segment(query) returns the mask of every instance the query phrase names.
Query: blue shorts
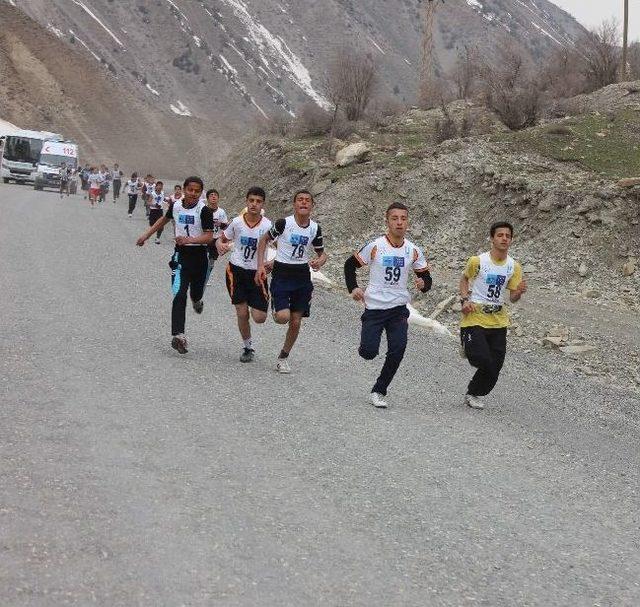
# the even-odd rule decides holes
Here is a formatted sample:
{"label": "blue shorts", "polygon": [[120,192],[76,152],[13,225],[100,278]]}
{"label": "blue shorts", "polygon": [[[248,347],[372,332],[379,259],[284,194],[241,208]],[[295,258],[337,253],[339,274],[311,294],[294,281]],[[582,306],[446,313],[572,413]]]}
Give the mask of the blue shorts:
{"label": "blue shorts", "polygon": [[288,309],[293,312],[302,312],[304,317],[309,317],[311,300],[314,287],[310,279],[302,278],[292,278],[273,276],[270,286],[273,310],[277,312],[284,309]]}

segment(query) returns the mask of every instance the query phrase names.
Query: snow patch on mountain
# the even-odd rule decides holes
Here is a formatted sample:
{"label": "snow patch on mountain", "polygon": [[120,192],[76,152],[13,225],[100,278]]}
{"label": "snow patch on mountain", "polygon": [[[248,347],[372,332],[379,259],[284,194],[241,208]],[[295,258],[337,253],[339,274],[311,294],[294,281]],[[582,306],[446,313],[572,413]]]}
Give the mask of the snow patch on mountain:
{"label": "snow patch on mountain", "polygon": [[170,108],[175,114],[188,117],[192,116],[192,114],[188,107],[181,101],[177,100],[175,105],[170,103]]}
{"label": "snow patch on mountain", "polygon": [[257,47],[261,60],[269,68],[269,62],[265,55],[276,62],[292,81],[320,106],[328,109],[330,104],[321,94],[314,89],[309,71],[303,64],[299,57],[295,55],[283,39],[273,34],[250,14],[246,5],[242,0],[223,0],[221,1],[231,7],[235,15],[247,29],[250,41]]}
{"label": "snow patch on mountain", "polygon": [[124,44],[120,40],[103,22],[100,18],[80,0],[71,0],[78,6],[79,6],[92,18],[104,29],[119,46],[124,48]]}

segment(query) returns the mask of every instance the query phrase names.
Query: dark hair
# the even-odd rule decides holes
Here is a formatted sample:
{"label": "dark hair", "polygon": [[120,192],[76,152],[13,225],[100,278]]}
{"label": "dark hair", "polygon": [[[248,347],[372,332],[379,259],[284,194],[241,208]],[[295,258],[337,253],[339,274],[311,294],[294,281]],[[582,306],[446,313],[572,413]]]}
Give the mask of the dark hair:
{"label": "dark hair", "polygon": [[215,193],[219,198],[219,193],[216,189],[212,188],[208,190],[207,189],[206,195],[207,200],[209,196],[209,195],[213,193]]}
{"label": "dark hair", "polygon": [[158,185],[162,185],[160,186],[164,185],[162,181],[157,181],[155,184],[156,188]]}
{"label": "dark hair", "polygon": [[293,196],[293,200],[294,204],[298,196],[302,194],[306,194],[310,196],[311,198],[312,203],[316,203],[315,202],[313,195],[309,190],[305,189],[301,189],[301,190],[296,191]]}
{"label": "dark hair", "polygon": [[135,173],[132,173],[131,178],[133,180],[138,178],[138,176],[137,172],[133,172]]}
{"label": "dark hair", "polygon": [[183,188],[186,188],[191,183],[195,183],[200,185],[202,191],[204,188],[204,184],[203,180],[199,177],[195,176],[190,176],[185,179],[183,184]]}
{"label": "dark hair", "polygon": [[514,231],[513,226],[510,222],[503,221],[497,222],[490,226],[490,236],[493,237],[498,229],[503,228],[508,228],[512,238]]}
{"label": "dark hair", "polygon": [[265,202],[266,198],[266,193],[264,189],[260,187],[254,186],[249,189],[246,195],[246,199],[253,195],[253,196],[257,196],[261,197]]}
{"label": "dark hair", "polygon": [[182,189],[182,185],[180,184],[176,184],[174,187],[174,191],[177,187],[178,188]]}
{"label": "dark hair", "polygon": [[388,217],[389,213],[393,210],[397,209],[398,210],[403,210],[407,212],[408,214],[409,210],[408,208],[405,204],[398,202],[392,202],[388,207],[385,214],[385,217]]}

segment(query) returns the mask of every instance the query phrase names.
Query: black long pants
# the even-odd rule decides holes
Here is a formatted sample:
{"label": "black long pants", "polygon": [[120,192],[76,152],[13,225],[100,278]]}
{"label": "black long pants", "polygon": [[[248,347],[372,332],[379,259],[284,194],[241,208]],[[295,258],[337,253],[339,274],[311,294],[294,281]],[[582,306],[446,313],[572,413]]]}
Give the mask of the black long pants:
{"label": "black long pants", "polygon": [[207,250],[205,246],[187,246],[175,251],[170,263],[172,271],[172,285],[173,297],[171,321],[173,336],[185,333],[185,322],[187,299],[187,294],[189,290],[191,301],[196,302],[202,299],[207,278],[208,264]]}
{"label": "black long pants", "polygon": [[121,180],[117,179],[114,179],[112,183],[113,185],[113,200],[119,199],[120,195],[121,185]]}
{"label": "black long pants", "polygon": [[367,360],[372,360],[378,355],[383,331],[386,332],[388,350],[385,359],[384,365],[372,391],[385,396],[388,388],[399,367],[405,353],[408,336],[408,323],[409,311],[406,306],[399,306],[386,310],[379,310],[367,309],[361,316],[362,325],[359,352],[360,356]]}
{"label": "black long pants", "polygon": [[139,194],[128,194],[129,200],[128,214],[132,214],[136,206],[138,195]]}
{"label": "black long pants", "polygon": [[488,394],[492,391],[496,384],[505,359],[507,328],[501,328],[491,329],[476,326],[461,328],[461,339],[467,358],[472,366],[477,369],[467,388],[467,394],[474,396],[483,396]]}
{"label": "black long pants", "polygon": [[[154,208],[150,210],[149,219],[149,226],[153,226],[157,220],[163,216],[163,212],[162,209]],[[156,238],[160,238],[163,232],[164,228],[160,228],[156,234]]]}

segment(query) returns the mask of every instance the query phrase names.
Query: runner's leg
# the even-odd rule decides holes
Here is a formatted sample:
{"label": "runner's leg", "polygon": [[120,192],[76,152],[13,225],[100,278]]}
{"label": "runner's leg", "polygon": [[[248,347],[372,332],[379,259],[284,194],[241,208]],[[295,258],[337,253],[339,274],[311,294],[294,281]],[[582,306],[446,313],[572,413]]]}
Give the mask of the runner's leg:
{"label": "runner's leg", "polygon": [[380,374],[372,390],[374,392],[386,396],[388,387],[393,379],[401,363],[407,346],[408,326],[408,321],[409,311],[405,306],[389,310],[384,325],[386,333],[388,350],[386,355],[384,364]]}
{"label": "runner's leg", "polygon": [[187,292],[189,288],[189,268],[185,266],[183,256],[175,252],[173,260],[176,266],[172,271],[172,286],[173,296],[171,322],[173,336],[184,334],[185,330],[185,323],[187,296]]}
{"label": "runner's leg", "polygon": [[468,360],[471,365],[477,369],[467,388],[467,393],[472,396],[483,396],[489,393],[497,381],[496,367],[487,337],[487,329],[480,327],[467,327],[462,329],[462,334],[465,351]]}
{"label": "runner's leg", "polygon": [[298,337],[302,322],[303,312],[291,311],[288,325],[288,329],[285,337],[285,341],[282,350],[284,353],[289,354]]}
{"label": "runner's leg", "polygon": [[128,215],[132,215],[134,209],[135,209],[137,201],[137,194],[129,194],[129,200]]}

